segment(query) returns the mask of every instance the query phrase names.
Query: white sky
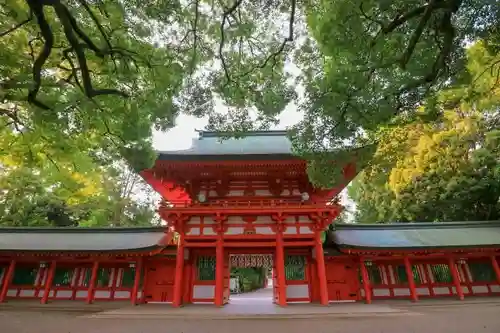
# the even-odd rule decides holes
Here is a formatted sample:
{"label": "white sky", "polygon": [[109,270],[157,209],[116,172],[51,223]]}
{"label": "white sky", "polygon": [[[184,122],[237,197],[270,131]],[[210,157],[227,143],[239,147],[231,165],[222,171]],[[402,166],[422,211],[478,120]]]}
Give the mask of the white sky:
{"label": "white sky", "polygon": [[[167,132],[154,131],[153,136],[153,145],[156,150],[174,150],[190,148],[192,139],[198,137],[198,133],[194,131],[204,129],[208,122],[207,118],[202,118],[200,119],[192,116],[182,115],[178,117],[176,122],[177,126]],[[271,129],[283,130],[290,126],[294,125],[300,121],[302,117],[295,105],[291,104],[282,112],[279,118],[281,124]]]}

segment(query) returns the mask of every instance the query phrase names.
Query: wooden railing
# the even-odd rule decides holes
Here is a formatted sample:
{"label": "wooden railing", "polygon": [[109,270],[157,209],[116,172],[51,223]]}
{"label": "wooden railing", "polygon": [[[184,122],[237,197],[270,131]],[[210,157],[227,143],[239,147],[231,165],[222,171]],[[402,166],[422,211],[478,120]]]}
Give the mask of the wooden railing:
{"label": "wooden railing", "polygon": [[191,208],[189,209],[198,208],[239,208],[243,209],[248,208],[256,208],[263,207],[267,208],[272,207],[286,207],[290,208],[307,207],[326,207],[335,205],[332,201],[313,201],[309,200],[307,201],[283,199],[254,199],[250,200],[211,200],[203,203],[195,201],[163,201],[160,207],[168,209]]}

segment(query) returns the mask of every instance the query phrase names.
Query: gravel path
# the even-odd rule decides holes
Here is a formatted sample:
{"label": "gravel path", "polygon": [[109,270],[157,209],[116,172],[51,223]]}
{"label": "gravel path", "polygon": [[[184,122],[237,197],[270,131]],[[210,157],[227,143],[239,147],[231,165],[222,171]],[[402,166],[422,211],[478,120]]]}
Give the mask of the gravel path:
{"label": "gravel path", "polygon": [[380,316],[358,318],[292,319],[251,320],[190,320],[188,316],[183,320],[175,319],[130,319],[126,318],[114,319],[94,319],[88,318],[88,314],[55,312],[56,311],[36,312],[0,311],[0,333],[95,333],[99,332],[112,333],[253,333],[383,333],[496,333],[500,332],[500,304],[474,304],[465,306],[421,307],[415,307],[410,310],[414,315]]}

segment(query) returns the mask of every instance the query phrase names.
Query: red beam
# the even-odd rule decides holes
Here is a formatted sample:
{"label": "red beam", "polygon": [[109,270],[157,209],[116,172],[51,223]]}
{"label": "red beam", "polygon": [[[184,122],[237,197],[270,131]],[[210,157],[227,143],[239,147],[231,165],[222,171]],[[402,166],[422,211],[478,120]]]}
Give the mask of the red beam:
{"label": "red beam", "polygon": [[221,232],[220,230],[216,244],[216,272],[215,295],[215,299],[214,301],[216,306],[223,306],[224,280],[224,246],[222,230]]}
{"label": "red beam", "polygon": [[460,300],[464,300],[464,296],[461,284],[457,267],[456,263],[454,259],[455,258],[449,258],[448,264],[452,277],[455,288],[458,296]]}
{"label": "red beam", "polygon": [[53,279],[55,274],[56,265],[57,265],[56,261],[52,261],[50,264],[46,281],[45,280],[44,292],[43,296],[41,300],[41,304],[45,304],[47,303],[49,299],[52,286]]}
{"label": "red beam", "polygon": [[15,268],[16,262],[15,260],[11,260],[11,261],[3,279],[2,288],[0,292],[0,303],[4,302],[6,298],[10,284],[14,275]]}
{"label": "red beam", "polygon": [[139,285],[143,268],[143,262],[142,258],[140,258],[136,261],[135,272],[134,281],[131,298],[131,301],[133,305],[137,305],[137,296],[139,289]]}
{"label": "red beam", "polygon": [[86,302],[89,304],[93,303],[94,297],[95,285],[97,277],[99,262],[95,261],[92,268],[91,277],[89,283],[87,294]]}
{"label": "red beam", "polygon": [[[247,241],[229,242],[225,239],[224,247],[269,247],[275,247],[277,243],[276,241],[263,241],[255,242]],[[215,248],[217,244],[216,242],[185,242],[185,247],[198,248]],[[285,239],[284,244],[285,247],[307,247],[316,245],[314,241],[286,241]]]}
{"label": "red beam", "polygon": [[497,282],[500,286],[500,268],[495,255],[492,255],[491,258],[491,262],[495,272]]}
{"label": "red beam", "polygon": [[363,250],[340,250],[347,255],[353,254],[366,256],[367,258],[371,258],[379,260],[394,260],[403,259],[403,256],[408,256],[415,259],[438,258],[448,259],[451,256],[459,258],[472,257],[481,257],[494,255],[496,253],[500,252],[500,248],[486,248],[488,249],[480,248],[474,249],[455,248],[443,250],[427,251],[410,250],[394,252],[388,252],[384,250],[363,251]]}
{"label": "red beam", "polygon": [[370,284],[369,275],[367,271],[364,258],[362,258],[360,262],[360,266],[363,283],[363,286],[365,294],[365,300],[366,304],[370,304],[372,298]]}
{"label": "red beam", "polygon": [[179,241],[177,251],[176,260],[175,273],[174,284],[173,303],[173,307],[177,307],[181,306],[182,300],[182,287],[183,283],[184,255],[184,251],[185,243],[183,237],[183,235],[179,235]]}
{"label": "red beam", "polygon": [[407,255],[405,258],[404,256],[404,263],[410,291],[411,299],[414,302],[418,301],[418,295],[416,289],[413,273],[412,267],[409,259]]}
{"label": "red beam", "polygon": [[203,247],[216,247],[216,242],[212,242],[194,243],[185,242],[185,247],[194,247],[198,248]]}
{"label": "red beam", "polygon": [[275,262],[276,267],[278,287],[278,304],[283,307],[287,305],[286,296],[286,285],[285,268],[284,263],[285,259],[283,239],[283,234],[281,230],[278,230],[276,245],[276,264]]}
{"label": "red beam", "polygon": [[327,281],[325,264],[324,255],[321,238],[321,232],[316,230],[315,239],[315,250],[317,265],[318,272],[318,276],[320,291],[320,301],[321,305],[327,306],[329,304],[328,295],[328,288]]}

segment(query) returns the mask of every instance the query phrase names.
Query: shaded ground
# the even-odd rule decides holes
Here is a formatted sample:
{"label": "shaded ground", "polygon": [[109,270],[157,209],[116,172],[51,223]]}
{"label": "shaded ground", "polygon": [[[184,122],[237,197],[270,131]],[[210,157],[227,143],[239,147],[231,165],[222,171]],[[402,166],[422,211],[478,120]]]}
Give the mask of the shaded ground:
{"label": "shaded ground", "polygon": [[431,332],[448,333],[500,333],[500,307],[486,304],[477,304],[472,306],[454,306],[446,308],[426,307],[418,307],[420,315],[409,316],[405,315],[388,317],[380,316],[361,318],[348,318],[282,319],[260,320],[190,320],[189,316],[184,319],[91,319],[75,313],[47,312],[0,312],[0,331],[7,333],[43,333],[47,332],[56,333],[95,333],[99,332],[114,333],[155,333],[159,332],[178,333],[245,333],[266,332],[281,333],[334,333],[338,332],[371,333],[383,332],[388,333],[427,333]]}
{"label": "shaded ground", "polygon": [[[327,308],[313,305],[291,305],[284,309],[273,306],[267,290],[238,296],[232,300],[231,305],[221,309],[210,306],[189,306],[179,309],[174,309],[167,305],[151,305],[132,307],[127,303],[103,302],[89,306],[84,304],[57,302],[44,306],[36,306],[37,303],[13,302],[0,305],[0,333],[95,333],[99,332],[114,333],[269,333],[387,333],[496,333],[500,332],[500,298],[487,298],[469,299],[462,302],[452,299],[424,300],[417,303],[412,303],[406,300],[398,301],[376,302],[370,305],[360,303],[352,304],[333,304]],[[299,318],[305,314],[309,314],[310,318]]]}

